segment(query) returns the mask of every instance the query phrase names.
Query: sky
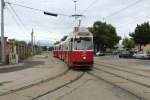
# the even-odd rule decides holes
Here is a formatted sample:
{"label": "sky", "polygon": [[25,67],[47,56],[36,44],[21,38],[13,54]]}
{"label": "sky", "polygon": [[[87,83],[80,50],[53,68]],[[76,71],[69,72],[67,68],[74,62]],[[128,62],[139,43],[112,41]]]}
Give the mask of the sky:
{"label": "sky", "polygon": [[[74,0],[5,0],[5,2],[9,2],[29,7],[36,8],[42,10],[47,11],[58,14],[58,17],[56,17],[44,15],[42,11],[38,11],[21,7],[16,5],[12,5],[6,4],[4,12],[5,14],[5,36],[11,39],[14,38],[18,40],[30,41],[32,28],[34,29],[34,34],[36,42],[36,43],[40,41],[41,41],[41,44],[49,45],[61,39],[64,35],[68,35],[73,29],[75,25],[75,19],[71,17],[65,16],[63,15],[72,15],[75,13]],[[93,25],[94,22],[99,20],[114,25],[112,26],[116,27],[117,34],[123,38],[128,36],[129,32],[133,32],[137,24],[142,24],[140,23],[146,22],[150,20],[150,0],[77,0],[77,8],[76,13],[82,14],[85,16],[82,20],[81,26],[85,27],[89,27]]]}

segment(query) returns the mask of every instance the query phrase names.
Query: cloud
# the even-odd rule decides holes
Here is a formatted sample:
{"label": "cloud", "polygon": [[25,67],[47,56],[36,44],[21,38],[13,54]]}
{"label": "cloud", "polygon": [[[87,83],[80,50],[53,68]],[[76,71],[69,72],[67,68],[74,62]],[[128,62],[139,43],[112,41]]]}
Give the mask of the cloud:
{"label": "cloud", "polygon": [[[129,8],[122,11],[112,16],[109,16],[115,12],[127,6],[136,1],[136,0],[133,1],[129,0],[98,0],[90,6],[89,5],[95,0],[78,0],[77,7],[78,7],[77,12],[82,12],[86,9],[88,10],[83,14],[87,16],[83,19],[82,24],[82,26],[92,26],[93,23],[97,20],[102,20],[113,25],[117,27],[117,31],[119,35],[124,37],[124,34],[128,36],[129,31],[133,31],[136,26],[136,24],[139,24],[145,21],[149,21],[149,16],[142,18],[142,17],[147,15],[150,14],[150,5],[149,7],[150,1],[148,0],[142,0],[138,3]],[[30,40],[30,34],[33,27],[35,31],[35,36],[37,36],[37,39],[40,40],[50,41],[50,40],[54,41],[59,39],[65,35],[70,33],[73,29],[74,23],[74,18],[71,18],[63,16],[56,17],[48,16],[44,15],[43,12],[36,11],[12,5],[16,12],[19,16],[24,24],[26,28],[25,27],[24,29],[22,25],[17,25],[15,20],[14,19],[11,15],[12,15],[9,10],[11,10],[8,5],[7,5],[5,9],[5,35],[9,37],[10,38],[14,38],[22,40]],[[7,1],[31,7],[45,10],[50,12],[54,12],[54,13],[71,15],[74,14],[74,5],[73,0],[7,0]],[[104,20],[102,19],[108,15],[109,17]]]}

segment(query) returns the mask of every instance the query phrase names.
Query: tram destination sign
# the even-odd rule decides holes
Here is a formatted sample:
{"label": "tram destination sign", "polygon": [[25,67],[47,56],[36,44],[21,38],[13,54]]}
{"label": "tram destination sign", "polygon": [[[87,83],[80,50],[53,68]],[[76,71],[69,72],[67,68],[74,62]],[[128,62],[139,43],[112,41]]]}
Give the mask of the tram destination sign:
{"label": "tram destination sign", "polygon": [[87,32],[78,32],[77,35],[84,36],[91,35]]}

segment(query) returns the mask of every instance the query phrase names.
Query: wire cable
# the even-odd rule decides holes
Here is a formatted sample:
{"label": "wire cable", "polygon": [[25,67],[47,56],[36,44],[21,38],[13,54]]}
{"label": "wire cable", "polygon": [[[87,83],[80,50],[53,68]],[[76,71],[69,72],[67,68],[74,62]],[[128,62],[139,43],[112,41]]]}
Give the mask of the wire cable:
{"label": "wire cable", "polygon": [[13,7],[9,4],[10,7],[14,13],[18,20],[24,28],[25,30],[26,28],[26,26],[25,25],[17,13]]}
{"label": "wire cable", "polygon": [[80,26],[83,19],[84,18],[86,17],[84,15],[83,14],[87,12],[97,1],[98,1],[100,0],[95,0],[91,2],[86,8],[86,9],[83,10],[80,15],[82,15],[81,17],[79,26]]}
{"label": "wire cable", "polygon": [[117,28],[122,28],[122,26],[129,24],[133,24],[133,22],[138,21],[138,20],[143,18],[148,17],[150,16],[150,14],[147,14],[149,15],[139,17],[133,18],[136,19],[132,21],[124,24],[119,25]]}
{"label": "wire cable", "polygon": [[136,1],[128,5],[117,11],[112,13],[113,14],[107,15],[109,16],[103,17],[106,19],[118,14],[123,11],[129,8],[134,6],[140,2],[144,0],[136,0]]}
{"label": "wire cable", "polygon": [[[7,7],[7,9],[10,13],[10,15],[14,21],[17,26],[20,30],[21,33],[25,33],[23,31],[23,29],[20,25],[17,19],[14,14],[10,9],[10,8]],[[27,34],[24,35],[29,36]]]}
{"label": "wire cable", "polygon": [[97,1],[98,1],[100,0],[95,0],[89,4],[86,9],[81,12],[81,14],[83,14],[89,10]]}
{"label": "wire cable", "polygon": [[22,32],[23,32],[22,28],[17,20],[17,19],[9,8],[7,6],[7,10],[11,13],[9,14],[13,17],[12,18],[20,30]]}
{"label": "wire cable", "polygon": [[[42,10],[42,9],[37,9],[37,8],[29,7],[29,6],[25,6],[26,5],[16,4],[16,3],[12,3],[12,2],[4,2],[8,4],[14,5],[32,10],[39,11],[44,13],[44,12],[48,12],[48,11]],[[66,14],[57,14],[63,16],[71,17],[71,15],[66,15]],[[50,12],[49,12],[50,13]]]}

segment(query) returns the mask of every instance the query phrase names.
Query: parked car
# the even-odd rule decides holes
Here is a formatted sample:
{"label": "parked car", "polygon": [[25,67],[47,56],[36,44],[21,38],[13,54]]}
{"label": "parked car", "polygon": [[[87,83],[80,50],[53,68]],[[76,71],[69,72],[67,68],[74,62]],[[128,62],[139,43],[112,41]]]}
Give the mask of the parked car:
{"label": "parked car", "polygon": [[132,58],[134,53],[133,51],[121,51],[119,54],[119,58]]}
{"label": "parked car", "polygon": [[104,56],[105,54],[103,52],[99,51],[96,53],[96,56]]}
{"label": "parked car", "polygon": [[132,56],[135,58],[140,59],[150,59],[150,51],[141,51],[136,53]]}

